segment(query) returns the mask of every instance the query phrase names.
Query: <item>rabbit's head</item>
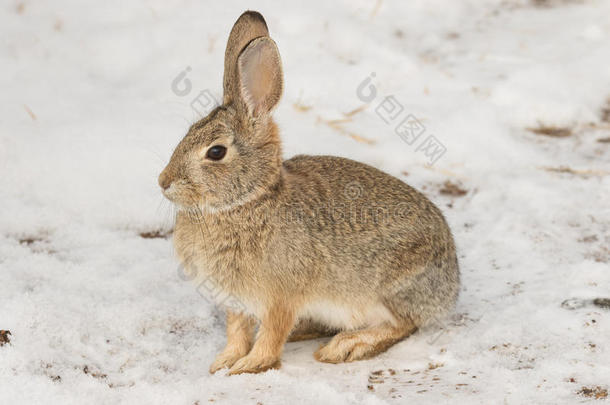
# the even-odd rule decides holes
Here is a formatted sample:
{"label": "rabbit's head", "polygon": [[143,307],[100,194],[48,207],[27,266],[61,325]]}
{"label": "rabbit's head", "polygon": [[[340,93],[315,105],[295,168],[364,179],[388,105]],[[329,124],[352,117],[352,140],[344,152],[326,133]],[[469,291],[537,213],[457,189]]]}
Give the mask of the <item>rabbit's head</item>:
{"label": "rabbit's head", "polygon": [[281,96],[283,83],[281,62],[278,50],[273,40],[269,38],[266,23],[258,12],[246,11],[236,22],[230,34],[225,54],[225,67],[223,85],[223,105],[216,108],[209,115],[193,125],[175,150],[169,163],[159,177],[159,183],[165,196],[182,208],[198,207],[210,211],[224,210],[246,203],[263,195],[276,185],[280,179],[281,159],[280,143],[277,129],[270,115]]}

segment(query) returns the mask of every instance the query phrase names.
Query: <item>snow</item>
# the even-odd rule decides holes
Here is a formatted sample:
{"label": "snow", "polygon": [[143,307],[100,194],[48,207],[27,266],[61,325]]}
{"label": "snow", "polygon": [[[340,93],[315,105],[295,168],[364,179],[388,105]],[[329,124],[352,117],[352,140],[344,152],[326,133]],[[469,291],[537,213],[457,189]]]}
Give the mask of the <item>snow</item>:
{"label": "snow", "polygon": [[[336,2],[311,0],[301,5],[266,1],[205,3],[192,0],[177,2],[5,1],[0,7],[2,71],[0,109],[0,330],[11,330],[10,342],[0,347],[0,403],[261,403],[265,404],[504,403],[576,403],[594,400],[581,389],[610,389],[609,311],[589,304],[572,310],[561,305],[564,300],[610,297],[610,144],[610,124],[603,113],[610,95],[610,4],[609,0],[365,1]],[[275,116],[281,129],[286,158],[298,153],[340,155],[373,164],[424,191],[445,212],[459,247],[463,286],[454,316],[423,330],[373,360],[337,365],[317,363],[311,354],[324,340],[286,344],[282,369],[256,375],[208,375],[208,367],[224,343],[223,315],[180,276],[169,238],[140,236],[166,235],[172,228],[173,210],[160,194],[156,179],[173,149],[197,115],[189,104],[203,90],[220,100],[224,45],[233,22],[246,8],[262,11],[283,57],[286,91]],[[374,111],[387,95],[396,100],[425,126],[426,132],[412,146],[405,143]],[[346,118],[345,113],[364,107],[355,90],[372,73],[377,96],[368,106]],[[432,134],[447,150],[432,166],[418,144]],[[172,91],[172,81],[188,66],[191,91],[183,97]],[[551,137],[530,131],[542,127],[569,128],[569,137]],[[468,192],[461,196],[440,193],[446,180]],[[348,119],[334,126],[327,122]]]}

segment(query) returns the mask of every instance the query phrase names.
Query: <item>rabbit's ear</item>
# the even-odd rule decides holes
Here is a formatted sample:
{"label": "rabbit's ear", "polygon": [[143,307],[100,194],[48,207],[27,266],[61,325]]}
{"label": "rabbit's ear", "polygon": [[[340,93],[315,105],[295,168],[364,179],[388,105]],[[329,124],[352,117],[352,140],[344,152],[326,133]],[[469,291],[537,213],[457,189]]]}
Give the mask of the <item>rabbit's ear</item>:
{"label": "rabbit's ear", "polygon": [[281,59],[275,42],[270,37],[262,37],[253,40],[239,56],[237,66],[237,73],[240,95],[240,99],[250,116],[258,116],[269,113],[277,104],[282,94],[283,84]]}
{"label": "rabbit's ear", "polygon": [[225,53],[223,88],[224,93],[223,100],[223,104],[229,104],[239,94],[236,71],[238,58],[241,53],[249,42],[258,37],[268,36],[268,31],[266,23],[262,15],[255,11],[245,11],[238,19],[235,23],[229,36]]}

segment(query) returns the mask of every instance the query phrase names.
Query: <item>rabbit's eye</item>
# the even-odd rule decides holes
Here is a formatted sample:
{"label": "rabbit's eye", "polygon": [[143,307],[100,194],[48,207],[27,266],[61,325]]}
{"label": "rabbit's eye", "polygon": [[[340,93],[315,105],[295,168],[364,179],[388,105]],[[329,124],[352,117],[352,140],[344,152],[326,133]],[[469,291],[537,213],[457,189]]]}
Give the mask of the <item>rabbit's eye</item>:
{"label": "rabbit's eye", "polygon": [[213,160],[221,160],[226,154],[227,148],[221,145],[217,145],[208,149],[206,155],[207,158]]}

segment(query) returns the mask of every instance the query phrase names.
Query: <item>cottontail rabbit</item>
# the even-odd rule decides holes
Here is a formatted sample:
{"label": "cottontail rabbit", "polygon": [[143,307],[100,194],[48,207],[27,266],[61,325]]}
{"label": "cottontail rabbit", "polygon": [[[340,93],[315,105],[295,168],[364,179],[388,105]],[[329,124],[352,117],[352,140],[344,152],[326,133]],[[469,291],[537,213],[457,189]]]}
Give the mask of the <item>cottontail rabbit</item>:
{"label": "cottontail rabbit", "polygon": [[[439,209],[420,193],[401,181],[370,166],[343,158],[327,156],[298,156],[286,161],[282,160],[278,130],[270,115],[280,98],[283,85],[281,60],[275,43],[269,36],[264,18],[258,12],[248,11],[239,17],[230,34],[225,55],[223,104],[192,126],[177,147],[158,180],[164,195],[179,207],[173,240],[181,262],[202,274],[219,290],[237,300],[241,306],[227,310],[227,344],[210,368],[211,373],[228,366],[230,374],[257,372],[279,367],[281,352],[286,341],[337,333],[326,345],[315,352],[316,360],[333,363],[352,361],[372,357],[414,332],[419,326],[449,311],[456,301],[459,287],[459,271],[452,234]],[[255,340],[253,331],[260,321]]]}

